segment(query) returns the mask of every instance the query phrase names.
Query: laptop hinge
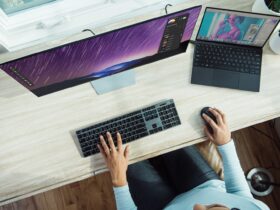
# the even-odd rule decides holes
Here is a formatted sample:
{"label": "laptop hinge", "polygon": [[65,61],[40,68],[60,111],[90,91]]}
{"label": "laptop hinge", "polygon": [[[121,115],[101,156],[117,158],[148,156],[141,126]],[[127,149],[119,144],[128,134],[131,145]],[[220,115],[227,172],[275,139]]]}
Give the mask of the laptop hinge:
{"label": "laptop hinge", "polygon": [[225,45],[230,46],[228,45],[235,47],[239,47],[252,48],[261,50],[264,48],[262,47],[255,46],[249,45],[244,45],[232,43],[220,42],[213,41],[203,40],[198,40],[190,42],[193,44],[197,43],[201,42],[199,43],[204,43],[216,45]]}

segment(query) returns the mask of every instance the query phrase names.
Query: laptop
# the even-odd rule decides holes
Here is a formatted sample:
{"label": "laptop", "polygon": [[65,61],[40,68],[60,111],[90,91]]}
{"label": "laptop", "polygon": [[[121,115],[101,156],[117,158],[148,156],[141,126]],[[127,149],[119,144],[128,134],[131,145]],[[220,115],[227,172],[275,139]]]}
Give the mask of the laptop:
{"label": "laptop", "polygon": [[261,67],[262,59],[262,49],[279,22],[280,17],[271,15],[253,13],[230,10],[207,7],[204,14],[196,39],[195,44],[191,82],[193,84],[197,84],[237,89],[251,91],[259,92],[260,88]]}

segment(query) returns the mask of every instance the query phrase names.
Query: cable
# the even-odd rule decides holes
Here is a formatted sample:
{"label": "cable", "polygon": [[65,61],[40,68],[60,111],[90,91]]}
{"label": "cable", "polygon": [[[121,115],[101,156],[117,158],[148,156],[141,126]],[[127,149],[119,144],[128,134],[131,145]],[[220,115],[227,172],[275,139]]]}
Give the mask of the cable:
{"label": "cable", "polygon": [[278,150],[280,151],[280,146],[278,145],[279,144],[274,141],[279,141],[279,140],[272,137],[266,133],[257,128],[256,128],[253,126],[249,127],[255,130],[268,138],[274,142],[275,142],[275,144]]}
{"label": "cable", "polygon": [[259,129],[254,127],[255,126],[251,126],[251,128],[252,128],[260,133],[264,135],[268,138],[272,140],[273,140],[275,139],[264,132]]}
{"label": "cable", "polygon": [[267,167],[264,169],[270,170],[271,169],[280,170],[280,168],[276,167]]}
{"label": "cable", "polygon": [[96,34],[90,29],[85,29],[81,32],[85,32],[88,31],[92,33],[94,37]]}
{"label": "cable", "polygon": [[276,119],[272,119],[274,120],[270,120],[272,121],[270,122],[273,128],[275,129]]}
{"label": "cable", "polygon": [[[260,181],[256,181],[262,184],[272,185],[275,186],[279,187],[280,185],[280,183],[278,183],[266,181],[258,180]],[[253,181],[255,180],[251,179],[246,178],[247,181]]]}
{"label": "cable", "polygon": [[167,4],[165,7],[165,12],[167,16],[168,12],[167,9],[168,7],[169,6],[174,6],[171,4]]}
{"label": "cable", "polygon": [[[274,141],[278,141],[278,139],[276,139],[270,136],[264,132],[259,129],[258,129],[253,126],[250,127],[252,128],[263,135],[270,139]],[[265,169],[270,170],[271,169],[280,170],[280,168],[276,167],[265,167]],[[276,143],[275,143],[279,151],[280,151],[279,145]]]}

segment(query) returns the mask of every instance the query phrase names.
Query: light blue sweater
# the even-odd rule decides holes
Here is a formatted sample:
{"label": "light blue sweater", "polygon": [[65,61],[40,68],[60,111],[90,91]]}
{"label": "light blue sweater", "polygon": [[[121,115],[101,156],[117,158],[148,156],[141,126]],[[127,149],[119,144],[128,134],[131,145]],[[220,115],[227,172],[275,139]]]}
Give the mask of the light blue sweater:
{"label": "light blue sweater", "polygon": [[[217,146],[223,160],[224,172],[225,181],[217,180],[211,180],[204,183],[189,191],[179,195],[172,200],[164,209],[167,210],[192,210],[195,204],[202,204],[206,205],[211,204],[222,204],[230,208],[238,208],[242,210],[270,210],[264,203],[253,198],[252,196],[240,164],[238,157],[236,153],[234,142],[230,140],[230,142],[222,146]],[[114,192],[116,200],[118,210],[135,210],[137,209],[129,191],[128,184],[126,186],[114,188]]]}

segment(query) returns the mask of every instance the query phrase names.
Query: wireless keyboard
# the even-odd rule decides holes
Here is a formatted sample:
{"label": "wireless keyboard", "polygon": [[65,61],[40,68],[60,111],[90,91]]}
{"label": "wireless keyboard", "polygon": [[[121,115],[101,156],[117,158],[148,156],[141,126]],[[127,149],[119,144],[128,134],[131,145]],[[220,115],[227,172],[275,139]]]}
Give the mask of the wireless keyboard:
{"label": "wireless keyboard", "polygon": [[84,158],[94,154],[99,153],[97,145],[100,141],[99,136],[101,135],[105,135],[107,131],[111,133],[116,146],[116,133],[117,131],[121,134],[122,138],[123,144],[154,134],[181,124],[173,99],[169,99],[155,104],[130,113],[102,122],[77,131],[76,132],[77,137],[79,141]]}

